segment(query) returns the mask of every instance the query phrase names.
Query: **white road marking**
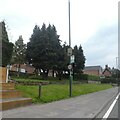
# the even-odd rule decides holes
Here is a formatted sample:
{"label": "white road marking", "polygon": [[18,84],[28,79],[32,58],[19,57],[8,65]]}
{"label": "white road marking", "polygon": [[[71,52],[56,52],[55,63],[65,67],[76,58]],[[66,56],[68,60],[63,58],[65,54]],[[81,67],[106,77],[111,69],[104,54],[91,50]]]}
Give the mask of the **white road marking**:
{"label": "white road marking", "polygon": [[120,95],[120,93],[119,93],[111,105],[106,113],[103,117],[104,118],[108,118],[111,112],[117,101]]}

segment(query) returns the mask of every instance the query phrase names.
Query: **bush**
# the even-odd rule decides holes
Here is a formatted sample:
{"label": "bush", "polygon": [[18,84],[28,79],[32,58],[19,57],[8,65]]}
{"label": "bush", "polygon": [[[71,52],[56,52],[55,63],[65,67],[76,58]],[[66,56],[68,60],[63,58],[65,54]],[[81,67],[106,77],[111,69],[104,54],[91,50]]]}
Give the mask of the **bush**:
{"label": "bush", "polygon": [[82,83],[88,83],[88,75],[86,74],[75,74],[73,77],[74,81],[78,81]]}
{"label": "bush", "polygon": [[104,78],[100,80],[102,84],[103,83],[118,83],[118,80],[115,78],[111,78],[107,77],[109,78]]}
{"label": "bush", "polygon": [[18,76],[18,72],[14,71],[9,71],[9,76],[11,77],[20,78],[28,78],[34,74],[21,73],[19,73],[19,77]]}
{"label": "bush", "polygon": [[34,75],[32,75],[27,78],[31,79],[35,79],[42,80],[43,79],[42,76]]}
{"label": "bush", "polygon": [[95,81],[99,81],[100,79],[100,77],[98,76],[92,75],[88,75],[88,80]]}

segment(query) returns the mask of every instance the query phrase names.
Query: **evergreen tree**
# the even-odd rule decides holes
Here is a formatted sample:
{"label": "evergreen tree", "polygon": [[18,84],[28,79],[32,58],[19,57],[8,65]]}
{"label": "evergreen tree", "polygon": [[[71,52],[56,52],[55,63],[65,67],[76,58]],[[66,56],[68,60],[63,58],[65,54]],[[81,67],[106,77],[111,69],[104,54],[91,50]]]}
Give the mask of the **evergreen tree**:
{"label": "evergreen tree", "polygon": [[69,63],[69,57],[67,51],[69,47],[66,43],[64,43],[61,50],[60,51],[58,63],[58,68],[57,68],[59,80],[61,80],[63,75],[63,71],[66,72],[67,71],[69,73],[68,67]]}
{"label": "evergreen tree", "polygon": [[1,29],[2,27],[2,33],[1,31],[2,35],[0,39],[0,43],[2,46],[0,46],[1,47],[2,47],[2,52],[0,52],[0,54],[3,54],[1,55],[0,56],[2,56],[2,59],[0,59],[0,66],[6,67],[8,63],[9,65],[12,54],[13,48],[13,43],[9,42],[8,36],[5,25],[5,22],[4,21],[0,23]]}
{"label": "evergreen tree", "polygon": [[26,44],[24,44],[22,36],[19,36],[18,40],[16,41],[14,46],[13,49],[12,60],[11,61],[14,65],[16,63],[17,64],[21,64],[25,63],[25,56],[26,48]]}
{"label": "evergreen tree", "polygon": [[33,30],[33,34],[31,36],[30,41],[27,45],[27,53],[26,57],[29,62],[32,62],[33,66],[37,69],[41,70],[42,68],[44,75],[43,73],[44,77],[48,75],[48,71],[51,69],[55,69],[57,65],[58,57],[59,59],[59,54],[61,47],[59,37],[57,34],[57,32],[55,26],[51,26],[49,23],[49,27],[48,25],[47,29],[45,24],[43,24],[41,29],[36,25],[34,29]]}
{"label": "evergreen tree", "polygon": [[75,58],[74,71],[76,73],[82,73],[83,68],[84,70],[85,64],[85,59],[86,61],[83,51],[81,44],[78,49],[77,45],[76,47],[75,45],[73,52],[74,51]]}
{"label": "evergreen tree", "polygon": [[20,64],[21,64],[25,63],[25,59],[26,49],[26,44],[24,44],[22,36],[19,36],[18,40],[16,41],[14,47],[13,48],[13,52],[11,62],[11,64],[18,64],[18,75],[19,77],[20,68]]}

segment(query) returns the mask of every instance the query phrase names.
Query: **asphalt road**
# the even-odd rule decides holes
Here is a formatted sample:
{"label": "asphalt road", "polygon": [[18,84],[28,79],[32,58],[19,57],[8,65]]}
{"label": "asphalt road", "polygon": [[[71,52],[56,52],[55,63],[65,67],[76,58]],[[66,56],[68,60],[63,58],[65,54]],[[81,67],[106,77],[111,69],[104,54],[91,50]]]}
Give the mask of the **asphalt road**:
{"label": "asphalt road", "polygon": [[[118,101],[117,101],[114,107],[113,108],[113,109],[110,114],[108,118],[118,118]],[[119,116],[119,118],[120,118],[120,117]]]}
{"label": "asphalt road", "polygon": [[[119,97],[111,112],[108,118],[119,118],[120,120],[120,95]],[[119,90],[119,92],[120,92],[120,91]]]}
{"label": "asphalt road", "polygon": [[[10,110],[5,110],[7,111],[2,112],[2,117],[5,118],[94,118],[100,111],[104,111],[103,114],[107,111],[106,107],[106,103],[108,107],[108,103],[114,99],[117,94],[118,90],[118,88],[116,87],[110,89],[84,95],[81,96],[68,99],[59,101],[46,104],[41,105],[37,104],[38,105],[32,105],[24,107],[22,107]],[[116,116],[114,112],[110,114],[113,115],[115,115]],[[98,117],[102,118],[102,115]]]}
{"label": "asphalt road", "polygon": [[99,113],[96,117],[97,118],[102,118],[106,116],[109,116],[107,118],[109,119],[110,117],[110,120],[113,119],[114,120],[114,119],[118,120],[118,117],[120,120],[120,97],[119,95],[118,99],[116,99],[120,91],[118,91],[117,95],[107,103],[104,107]]}

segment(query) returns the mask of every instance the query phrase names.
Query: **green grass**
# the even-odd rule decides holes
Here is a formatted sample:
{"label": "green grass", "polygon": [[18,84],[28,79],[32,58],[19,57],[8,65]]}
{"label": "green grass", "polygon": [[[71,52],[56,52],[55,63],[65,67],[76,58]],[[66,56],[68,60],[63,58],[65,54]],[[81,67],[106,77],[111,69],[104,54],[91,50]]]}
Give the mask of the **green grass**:
{"label": "green grass", "polygon": [[44,80],[32,79],[28,79],[18,78],[14,78],[15,81],[20,82],[27,82],[25,83],[32,82],[50,82],[48,80]]}
{"label": "green grass", "polygon": [[[19,91],[23,91],[24,95],[24,97],[30,97],[32,98],[34,103],[45,103],[59,100],[69,98],[69,85],[67,84],[61,85],[63,84],[50,84],[52,85],[48,85],[42,86],[41,98],[38,98],[38,86],[30,86],[16,85],[16,89],[21,90]],[[107,84],[73,84],[73,91],[72,96],[77,96],[90,93],[95,92],[102,90],[108,89],[112,87],[111,85]]]}
{"label": "green grass", "polygon": [[[37,82],[46,82],[52,84],[69,84],[69,79],[64,79],[60,80],[56,79],[51,79],[45,80],[37,79],[25,78],[27,79],[23,78],[16,78],[18,77],[14,78],[16,77],[12,78],[14,80],[18,82],[30,83]],[[83,83],[87,82],[84,80],[80,81],[74,80],[73,83],[77,83],[77,84],[81,82]]]}

